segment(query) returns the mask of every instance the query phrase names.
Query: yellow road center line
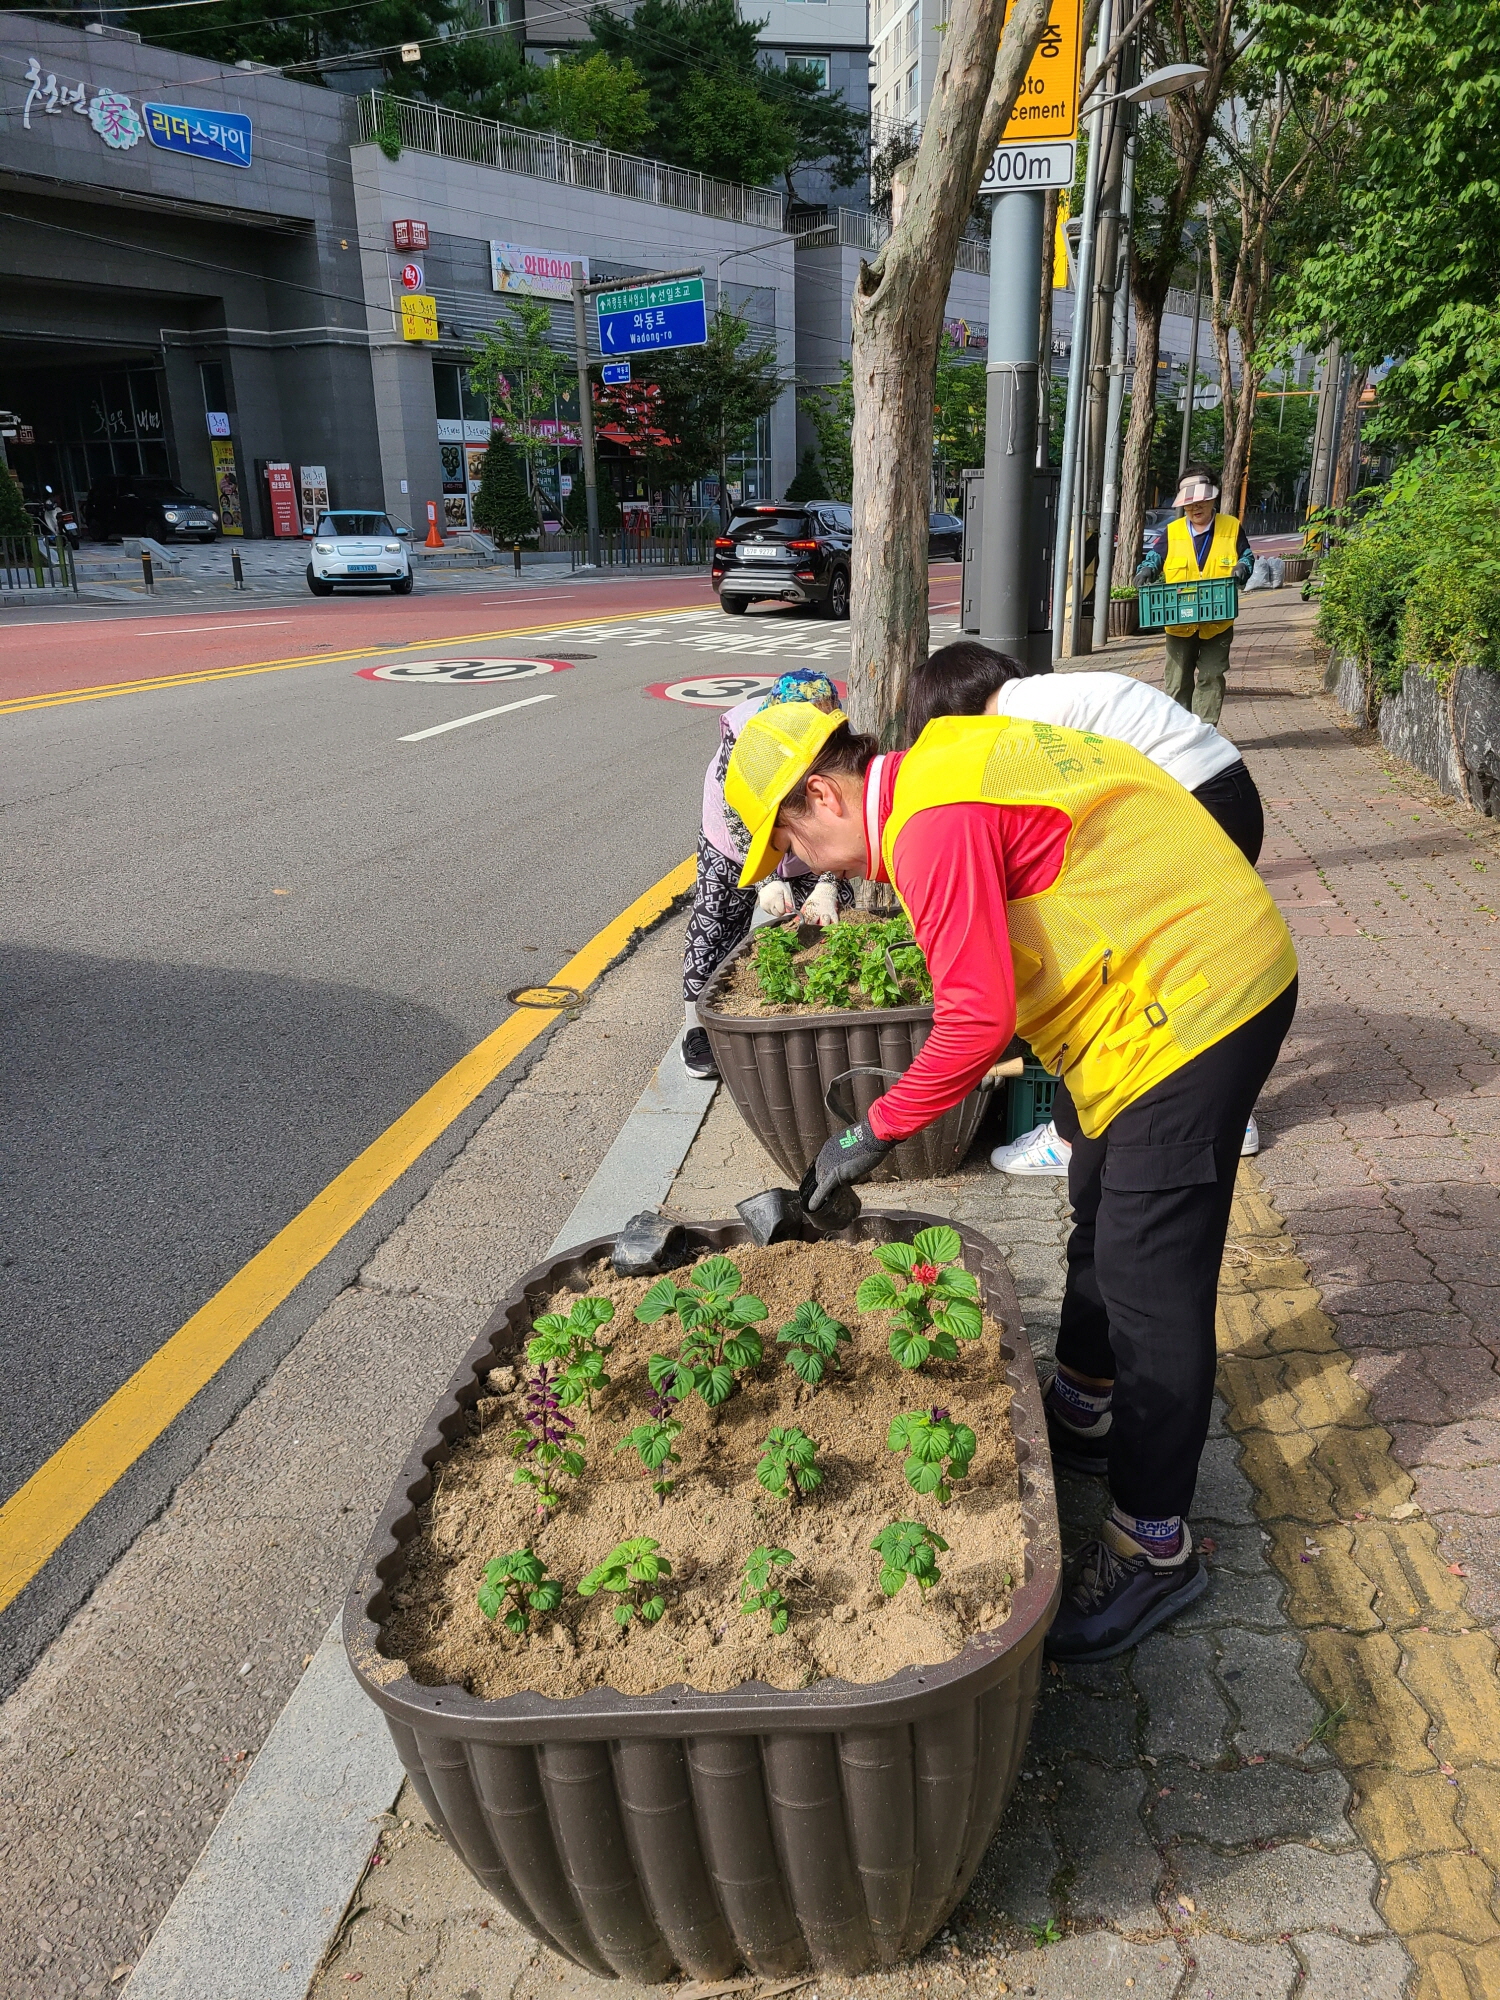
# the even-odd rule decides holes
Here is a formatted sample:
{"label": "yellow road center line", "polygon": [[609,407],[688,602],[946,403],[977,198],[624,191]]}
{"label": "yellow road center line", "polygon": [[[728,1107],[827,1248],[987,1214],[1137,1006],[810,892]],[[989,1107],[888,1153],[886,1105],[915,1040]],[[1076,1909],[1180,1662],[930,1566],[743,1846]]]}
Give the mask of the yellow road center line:
{"label": "yellow road center line", "polygon": [[667,606],[654,611],[588,618],[419,640],[394,645],[372,646],[336,652],[323,652],[245,665],[195,670],[179,674],[17,697],[0,703],[0,716],[130,694],[159,691],[211,682],[358,659],[384,657],[392,654],[531,637],[603,625],[637,623],[709,608],[701,604]]}
{"label": "yellow road center line", "polygon": [[[0,1507],[0,1610],[12,1601],[113,1486],[277,1307],[283,1303],[350,1230],[519,1054],[554,1022],[566,1006],[519,1010],[467,1053],[337,1176],[196,1312]],[[608,968],[638,930],[654,922],[694,882],[695,860],[685,860],[608,924],[557,972],[553,985],[585,990]]]}

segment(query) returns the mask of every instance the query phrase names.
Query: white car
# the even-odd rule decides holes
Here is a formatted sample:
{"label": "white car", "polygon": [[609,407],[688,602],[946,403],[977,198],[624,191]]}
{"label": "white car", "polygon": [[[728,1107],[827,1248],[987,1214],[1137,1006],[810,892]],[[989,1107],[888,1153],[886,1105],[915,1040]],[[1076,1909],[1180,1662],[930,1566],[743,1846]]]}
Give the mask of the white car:
{"label": "white car", "polygon": [[329,596],[338,585],[385,585],[395,594],[409,594],[414,586],[406,541],[410,530],[394,527],[384,512],[365,510],[339,510],[324,513],[319,522],[306,573],[309,589],[316,596]]}

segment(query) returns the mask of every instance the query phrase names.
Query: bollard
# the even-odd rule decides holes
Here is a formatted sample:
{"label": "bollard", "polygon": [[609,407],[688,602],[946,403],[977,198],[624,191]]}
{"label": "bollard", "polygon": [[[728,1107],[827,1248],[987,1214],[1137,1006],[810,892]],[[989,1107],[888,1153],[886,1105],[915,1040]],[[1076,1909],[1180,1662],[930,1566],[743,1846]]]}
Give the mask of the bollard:
{"label": "bollard", "polygon": [[513,545],[513,555],[514,571],[517,576],[521,575],[522,571],[521,546],[520,540],[516,540]]}
{"label": "bollard", "polygon": [[141,559],[145,588],[148,594],[154,594],[154,579],[152,558],[149,550],[142,549]]}
{"label": "bollard", "polygon": [[232,567],[235,590],[241,590],[246,589],[240,552],[235,549],[232,553]]}

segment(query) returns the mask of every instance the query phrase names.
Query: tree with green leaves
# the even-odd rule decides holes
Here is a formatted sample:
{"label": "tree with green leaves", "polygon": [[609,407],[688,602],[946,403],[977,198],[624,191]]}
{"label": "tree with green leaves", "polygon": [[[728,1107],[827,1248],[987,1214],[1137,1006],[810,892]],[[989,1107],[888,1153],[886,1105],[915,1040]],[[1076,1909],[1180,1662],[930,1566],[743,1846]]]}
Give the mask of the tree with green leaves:
{"label": "tree with green leaves", "polygon": [[730,460],[750,446],[757,423],[772,410],[784,386],[774,346],[753,344],[748,321],[721,301],[709,321],[707,345],[666,352],[634,364],[652,379],[618,390],[604,389],[599,402],[599,418],[621,432],[633,453],[646,461],[653,492],[672,484],[688,484],[713,471],[718,474],[721,512],[725,509]]}
{"label": "tree with green leaves", "polygon": [[847,503],[851,499],[853,472],[852,435],[854,408],[851,366],[845,361],[838,384],[813,384],[798,396],[798,408],[809,418],[817,437],[818,460],[826,473],[827,497]]}
{"label": "tree with green leaves", "polygon": [[475,525],[491,534],[497,544],[505,545],[532,540],[537,535],[537,517],[520,461],[502,434],[494,431],[484,455],[479,493],[474,498],[472,512]]}
{"label": "tree with green leaves", "polygon": [[790,502],[808,502],[832,497],[820,465],[816,447],[808,446],[801,455],[796,473],[786,489],[784,499]]}
{"label": "tree with green leaves", "polygon": [[35,524],[25,507],[22,489],[14,473],[0,461],[0,537],[11,539],[30,537],[36,533]]}
{"label": "tree with green leaves", "polygon": [[965,468],[984,466],[987,388],[985,363],[963,350],[946,330],[939,347],[934,394],[934,441],[940,498],[956,490],[957,475]]}
{"label": "tree with green leaves", "polygon": [[544,531],[545,503],[537,478],[538,466],[554,454],[557,446],[557,407],[570,368],[564,356],[551,345],[551,313],[541,299],[516,297],[506,301],[503,317],[481,335],[466,357],[468,385],[486,398],[492,421],[525,465],[537,532]]}
{"label": "tree with green leaves", "polygon": [[653,124],[652,153],[668,162],[734,181],[768,183],[781,178],[794,199],[797,193],[793,177],[800,167],[823,167],[837,185],[851,185],[865,169],[863,121],[841,99],[824,91],[815,70],[793,61],[778,70],[760,47],[758,21],[741,18],[734,0],[642,0],[628,16],[597,6],[588,16],[592,47],[619,61],[629,61],[647,91]]}
{"label": "tree with green leaves", "polygon": [[1319,346],[1336,336],[1359,370],[1394,354],[1399,363],[1383,382],[1368,436],[1404,445],[1456,428],[1485,436],[1500,402],[1500,304],[1494,279],[1500,258],[1500,12],[1487,0],[1415,0],[1396,8],[1366,0],[1271,0],[1263,9],[1266,50],[1298,83],[1337,92],[1359,140],[1338,186],[1336,208],[1300,270],[1288,330]]}
{"label": "tree with green leaves", "polygon": [[639,152],[649,144],[655,131],[648,91],[628,57],[617,61],[600,49],[583,56],[570,55],[540,70],[540,81],[531,98],[528,110],[544,126],[576,141],[604,145],[627,152]]}

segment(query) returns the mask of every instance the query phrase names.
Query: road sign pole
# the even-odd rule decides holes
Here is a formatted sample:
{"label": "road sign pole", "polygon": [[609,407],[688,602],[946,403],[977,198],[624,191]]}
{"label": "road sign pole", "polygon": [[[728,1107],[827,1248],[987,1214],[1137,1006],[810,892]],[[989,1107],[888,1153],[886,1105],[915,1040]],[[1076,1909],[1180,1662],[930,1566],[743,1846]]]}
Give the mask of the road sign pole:
{"label": "road sign pole", "polygon": [[980,626],[986,642],[1029,666],[1029,587],[1036,448],[1039,323],[1037,305],[1040,282],[1045,195],[1040,192],[1011,192],[995,196],[991,205],[989,337],[986,371],[985,477],[981,537]]}
{"label": "road sign pole", "polygon": [[599,514],[591,386],[588,361],[586,267],[581,261],[573,261],[572,266],[575,343],[577,356],[580,432],[585,482],[588,565],[598,569],[601,560]]}

